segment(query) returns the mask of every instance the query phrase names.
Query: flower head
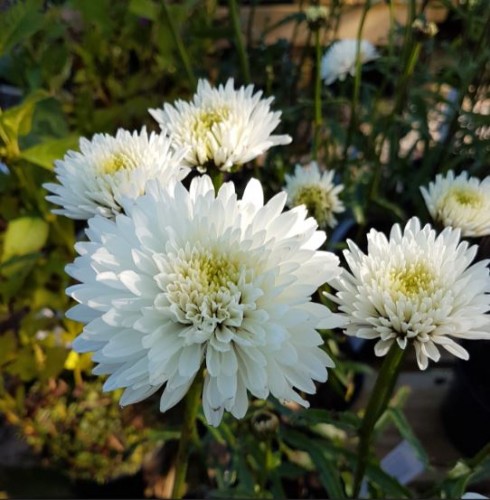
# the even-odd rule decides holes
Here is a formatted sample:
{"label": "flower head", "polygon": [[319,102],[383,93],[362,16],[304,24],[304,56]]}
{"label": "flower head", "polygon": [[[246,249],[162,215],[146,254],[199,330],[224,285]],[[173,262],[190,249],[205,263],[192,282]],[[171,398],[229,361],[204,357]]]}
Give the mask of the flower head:
{"label": "flower head", "polygon": [[395,340],[403,350],[410,342],[414,345],[419,367],[424,370],[428,365],[428,360],[438,361],[440,357],[438,347],[442,347],[459,358],[468,359],[468,352],[451,338],[478,339],[490,339],[490,315],[486,314],[490,309],[490,278],[486,260],[469,266],[476,254],[477,246],[468,247],[467,241],[460,242],[460,231],[448,227],[437,236],[429,224],[421,228],[420,221],[415,217],[409,220],[403,232],[398,224],[393,226],[388,240],[384,234],[372,229],[368,235],[368,251],[365,255],[352,241],[348,241],[349,248],[344,254],[351,272],[344,270],[340,277],[331,283],[338,291],[336,295],[330,297],[339,304],[339,308],[348,318],[346,334],[368,339],[378,339],[374,349],[377,356],[384,356]]}
{"label": "flower head", "polygon": [[285,175],[286,183],[285,189],[288,195],[287,202],[288,206],[293,207],[303,204],[307,207],[309,215],[316,219],[320,227],[334,227],[337,222],[334,214],[343,212],[345,208],[343,204],[339,199],[338,195],[343,189],[343,185],[335,185],[333,182],[334,171],[325,171],[321,173],[317,163],[313,161],[307,166],[296,165],[294,175]]}
{"label": "flower head", "polygon": [[124,405],[140,401],[163,387],[160,408],[164,412],[181,400],[200,371],[206,369],[203,393],[203,408],[208,421],[215,426],[219,423],[225,409],[241,419],[248,408],[248,392],[259,399],[271,395],[283,400],[293,400],[303,405],[308,404],[293,388],[309,393],[316,391],[313,380],[324,381],[332,361],[321,348],[322,338],[315,329],[337,327],[343,320],[322,305],[311,302],[310,297],[320,285],[339,274],[338,259],[332,253],[316,250],[326,239],[312,218],[306,218],[306,209],[302,206],[281,214],[287,196],[281,192],[264,205],[262,189],[257,179],[248,183],[242,199],[238,201],[232,182],[224,184],[216,196],[210,177],[194,178],[188,192],[180,182],[165,188],[157,183],[150,183],[146,192],[113,220],[93,217],[86,232],[90,241],[78,243],[76,248],[80,256],[66,269],[70,275],[81,282],[66,291],[80,303],[69,311],[68,316],[87,325],[73,345],[78,352],[94,351],[93,360],[99,364],[93,371],[97,374],[110,374],[104,389],[126,388],[120,403]]}
{"label": "flower head", "polygon": [[48,183],[43,186],[54,194],[47,196],[49,201],[62,207],[52,212],[76,219],[88,219],[96,214],[113,217],[120,212],[123,198],[136,198],[144,192],[146,182],[151,179],[157,179],[165,185],[175,179],[182,180],[190,170],[181,163],[185,150],[175,151],[169,138],[162,134],[149,133],[143,128],[140,133],[119,129],[115,137],[107,134],[95,134],[91,140],[80,138],[80,152],[68,151],[64,158],[55,162],[55,172],[59,183]]}
{"label": "flower head", "polygon": [[[357,40],[353,39],[345,39],[334,42],[326,52],[323,57],[321,63],[321,76],[327,86],[337,80],[344,81],[348,74],[355,76],[357,45]],[[373,60],[380,57],[374,46],[368,40],[361,40],[359,50],[359,57],[362,64]]]}
{"label": "flower head", "polygon": [[262,99],[262,91],[254,92],[253,84],[235,91],[233,79],[229,79],[225,85],[213,88],[207,80],[199,80],[197,92],[191,102],[178,100],[173,104],[165,103],[162,109],[149,109],[150,113],[177,144],[188,148],[188,153],[185,158],[188,167],[195,167],[203,173],[212,165],[223,171],[228,171],[254,159],[265,152],[271,147],[291,143],[290,135],[271,135],[272,131],[279,125],[281,112],[271,112],[270,107],[273,97]]}
{"label": "flower head", "polygon": [[428,188],[424,187],[420,188],[427,207],[433,219],[445,226],[449,226],[460,229],[464,237],[478,237],[490,235],[490,175],[481,181],[475,177],[469,177],[467,172],[463,172],[456,177],[453,171],[449,171],[446,176],[440,174],[436,176],[435,182],[430,182]]}

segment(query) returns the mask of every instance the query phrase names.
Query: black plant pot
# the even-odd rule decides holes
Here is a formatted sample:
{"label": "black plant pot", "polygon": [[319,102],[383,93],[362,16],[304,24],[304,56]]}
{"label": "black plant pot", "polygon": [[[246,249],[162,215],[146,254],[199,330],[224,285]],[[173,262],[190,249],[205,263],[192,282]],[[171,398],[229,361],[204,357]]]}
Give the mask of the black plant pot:
{"label": "black plant pot", "polygon": [[465,456],[473,456],[490,441],[490,340],[485,340],[466,341],[464,347],[470,352],[470,359],[466,361],[458,361],[454,371],[453,381],[441,408],[442,412],[441,417],[448,438],[458,451]]}

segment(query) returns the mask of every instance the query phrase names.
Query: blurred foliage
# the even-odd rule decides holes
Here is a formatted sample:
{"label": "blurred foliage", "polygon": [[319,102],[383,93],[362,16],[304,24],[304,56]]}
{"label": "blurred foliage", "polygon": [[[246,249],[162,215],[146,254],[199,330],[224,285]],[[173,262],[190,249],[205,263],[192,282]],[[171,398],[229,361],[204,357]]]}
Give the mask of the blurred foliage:
{"label": "blurred foliage", "polygon": [[[0,7],[0,412],[18,428],[46,463],[65,469],[70,475],[105,480],[140,467],[143,453],[161,440],[169,442],[179,437],[173,427],[151,434],[137,416],[117,408],[117,393],[103,396],[99,382],[90,382],[91,358],[74,354],[69,347],[81,327],[63,316],[70,305],[64,291],[70,283],[63,267],[74,258],[74,242],[83,237],[82,225],[52,214],[41,185],[53,179],[53,162],[77,146],[79,137],[126,128],[155,127],[146,110],[177,98],[188,98],[195,90],[185,65],[189,63],[194,78],[203,77],[219,83],[232,75],[238,84],[244,83],[227,8],[214,0],[170,2],[151,0],[52,0],[5,1]],[[423,21],[427,2],[411,3],[409,22],[404,26],[392,21],[388,45],[379,48],[382,57],[364,66],[361,75],[322,88],[322,117],[317,156],[344,184],[343,200],[349,208],[327,242],[334,251],[342,248],[347,236],[363,246],[366,232],[372,225],[382,230],[413,215],[428,219],[418,188],[442,171],[464,169],[477,176],[488,176],[490,116],[481,109],[488,92],[490,51],[490,2],[440,0],[448,14],[435,37],[424,36],[410,26],[416,18]],[[353,445],[360,416],[346,410],[367,367],[345,341],[326,331],[326,348],[338,364],[321,396],[324,405],[307,411],[284,407],[275,401],[254,403],[246,419],[238,422],[227,417],[218,430],[203,425],[194,444],[198,459],[206,465],[207,486],[213,497],[325,497],[344,498],[352,484],[351,472],[356,460]],[[280,190],[296,162],[311,160],[314,99],[315,52],[313,45],[298,46],[296,36],[305,33],[311,38],[305,16],[300,10],[252,37],[253,15],[244,27],[252,83],[267,95],[275,95],[274,108],[283,111],[280,132],[293,136],[292,145],[276,149],[233,178],[239,184],[252,173],[262,180],[268,197]],[[470,480],[481,477],[485,459],[458,464],[434,495],[458,498]],[[374,454],[367,472],[371,496],[408,497],[410,492],[382,470]],[[402,412],[403,397],[398,394],[381,420],[382,426],[391,425],[429,462]],[[322,30],[322,47],[327,48],[335,38],[340,15],[345,11],[341,0],[331,1],[331,16]],[[293,38],[266,41],[281,26],[293,27]],[[177,29],[174,37],[169,19]]]}

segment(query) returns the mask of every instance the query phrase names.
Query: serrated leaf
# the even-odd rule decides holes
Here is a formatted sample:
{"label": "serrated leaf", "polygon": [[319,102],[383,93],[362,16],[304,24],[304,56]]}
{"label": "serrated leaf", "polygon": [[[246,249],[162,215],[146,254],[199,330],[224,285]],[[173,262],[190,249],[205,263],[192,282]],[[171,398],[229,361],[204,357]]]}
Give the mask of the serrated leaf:
{"label": "serrated leaf", "polygon": [[73,149],[77,149],[78,143],[78,136],[70,136],[62,139],[58,139],[46,140],[41,143],[21,152],[20,157],[28,161],[33,164],[49,170],[53,170],[54,161],[63,157],[68,150]]}
{"label": "serrated leaf", "polygon": [[47,241],[49,230],[49,226],[47,222],[38,217],[23,216],[10,221],[4,236],[4,246],[2,256],[0,261],[3,265],[10,259],[17,256],[23,256],[40,251]]}

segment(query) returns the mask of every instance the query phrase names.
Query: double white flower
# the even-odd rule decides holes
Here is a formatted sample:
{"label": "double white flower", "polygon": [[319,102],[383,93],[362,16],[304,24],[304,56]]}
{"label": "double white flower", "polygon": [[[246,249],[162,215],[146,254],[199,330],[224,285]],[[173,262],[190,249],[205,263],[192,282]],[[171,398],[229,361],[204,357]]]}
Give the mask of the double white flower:
{"label": "double white flower", "polygon": [[216,196],[209,176],[193,179],[188,192],[180,182],[165,188],[151,182],[145,195],[124,206],[125,212],[112,220],[96,216],[88,222],[88,242],[77,243],[76,249],[80,255],[66,270],[79,283],[66,291],[80,303],[67,313],[70,318],[85,323],[83,331],[73,344],[78,352],[94,351],[93,360],[98,364],[93,373],[110,375],[104,389],[126,388],[120,402],[124,405],[140,401],[163,387],[160,407],[163,412],[182,400],[199,371],[205,368],[203,406],[207,421],[218,426],[225,409],[241,419],[248,408],[248,393],[259,398],[275,397],[308,406],[297,391],[315,392],[314,380],[325,381],[332,361],[320,347],[322,339],[316,329],[337,327],[343,320],[324,306],[311,301],[311,296],[319,286],[339,274],[338,258],[330,253],[317,250],[325,240],[325,233],[318,231],[314,219],[306,217],[306,209],[301,207],[282,213],[286,199],[286,193],[280,193],[264,205],[262,187],[256,179],[248,183],[242,199],[238,200],[232,183],[224,184]]}
{"label": "double white flower", "polygon": [[470,265],[476,254],[477,246],[469,247],[466,241],[460,242],[460,231],[447,227],[439,236],[428,224],[422,228],[417,218],[411,218],[403,231],[398,224],[393,227],[388,240],[384,234],[372,229],[368,235],[368,251],[365,255],[352,241],[348,241],[349,248],[344,254],[351,272],[344,270],[338,279],[333,280],[332,284],[338,291],[335,296],[331,296],[348,319],[346,334],[367,339],[379,339],[375,345],[375,353],[379,356],[384,356],[395,341],[403,349],[410,343],[415,347],[419,367],[424,370],[428,365],[428,360],[438,361],[440,357],[438,347],[442,347],[459,358],[468,359],[468,352],[451,338],[476,339],[490,339],[490,278],[487,260]]}
{"label": "double white flower", "polygon": [[280,124],[281,111],[272,112],[270,107],[274,97],[263,99],[261,91],[254,93],[253,84],[235,90],[233,79],[229,79],[226,84],[213,88],[207,80],[199,80],[196,94],[190,102],[178,100],[173,104],[165,103],[162,109],[149,109],[150,113],[158,122],[163,130],[168,133],[176,145],[188,147],[188,152],[185,158],[187,166],[196,168],[201,172],[205,172],[208,168],[215,167],[223,171],[230,171],[256,158],[273,146],[289,144],[292,140],[289,135],[271,135],[273,130]]}

